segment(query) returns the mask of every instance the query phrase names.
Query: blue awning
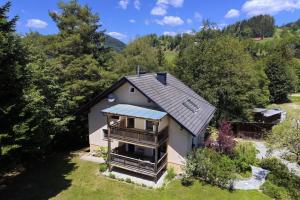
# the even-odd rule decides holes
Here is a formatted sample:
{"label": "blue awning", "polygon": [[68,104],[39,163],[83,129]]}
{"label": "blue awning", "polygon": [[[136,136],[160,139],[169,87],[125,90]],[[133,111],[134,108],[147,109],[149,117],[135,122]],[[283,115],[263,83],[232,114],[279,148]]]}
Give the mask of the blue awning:
{"label": "blue awning", "polygon": [[118,104],[111,107],[107,108],[101,111],[104,113],[119,115],[128,116],[139,118],[143,118],[147,119],[158,120],[162,119],[163,117],[167,115],[167,113],[165,112],[160,111],[142,107],[132,105],[124,104]]}

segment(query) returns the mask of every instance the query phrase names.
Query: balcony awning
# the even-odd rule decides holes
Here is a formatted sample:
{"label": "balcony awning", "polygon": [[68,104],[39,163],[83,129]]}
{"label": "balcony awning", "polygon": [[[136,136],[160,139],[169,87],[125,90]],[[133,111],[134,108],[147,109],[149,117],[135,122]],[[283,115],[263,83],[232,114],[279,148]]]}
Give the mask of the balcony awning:
{"label": "balcony awning", "polygon": [[150,119],[155,120],[159,120],[163,118],[168,113],[160,111],[142,107],[132,105],[124,104],[118,104],[111,107],[107,108],[101,111],[104,113],[112,114],[117,115],[128,116],[132,117]]}

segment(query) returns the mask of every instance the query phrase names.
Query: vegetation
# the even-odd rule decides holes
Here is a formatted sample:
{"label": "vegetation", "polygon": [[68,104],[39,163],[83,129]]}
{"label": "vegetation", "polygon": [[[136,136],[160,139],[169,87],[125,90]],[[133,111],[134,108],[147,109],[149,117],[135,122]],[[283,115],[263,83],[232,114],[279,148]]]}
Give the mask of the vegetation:
{"label": "vegetation", "polygon": [[295,200],[300,198],[299,185],[300,187],[300,178],[293,173],[289,171],[285,164],[284,164],[279,160],[275,158],[266,158],[261,161],[260,166],[263,168],[270,170],[270,172],[267,176],[267,182],[262,186],[263,192],[269,195],[270,197],[278,199],[295,199]]}
{"label": "vegetation", "polygon": [[7,187],[1,190],[0,197],[2,199],[54,199],[71,199],[75,200],[80,199],[106,199],[110,200],[117,199],[132,199],[151,200],[155,199],[176,200],[199,200],[203,199],[208,200],[216,200],[220,199],[227,200],[270,200],[270,198],[262,193],[254,190],[246,191],[239,190],[230,192],[195,180],[193,185],[189,187],[183,187],[179,180],[172,181],[165,189],[149,189],[133,184],[124,184],[124,182],[116,181],[104,177],[100,175],[96,175],[99,165],[94,163],[80,160],[79,157],[59,156],[54,156],[43,163],[39,164],[35,164],[35,167],[5,183]]}
{"label": "vegetation", "polygon": [[175,171],[173,167],[171,167],[167,169],[167,174],[165,178],[165,180],[170,181],[174,179],[176,175]]}
{"label": "vegetation", "polygon": [[107,164],[105,163],[103,163],[99,165],[99,171],[101,172],[105,172],[108,168]]}
{"label": "vegetation", "polygon": [[272,16],[268,15],[258,15],[246,20],[239,21],[234,24],[227,26],[223,31],[234,35],[238,37],[249,38],[254,38],[258,37],[263,38],[268,37],[272,37],[275,31],[275,20]]}
{"label": "vegetation", "polygon": [[217,107],[217,112],[214,116],[218,119],[247,119],[250,115],[249,111],[254,105],[263,106],[267,104],[269,98],[268,81],[257,74],[264,73],[254,65],[255,61],[245,49],[242,42],[235,38],[228,36],[220,36],[221,33],[215,30],[208,30],[202,31],[196,34],[194,40],[181,48],[177,60],[175,71],[177,76],[203,97]]}
{"label": "vegetation", "polygon": [[[223,31],[216,29],[214,25],[206,21],[202,30],[189,34],[176,35],[176,37],[151,35],[137,38],[126,46],[105,35],[99,16],[93,13],[88,5],[80,5],[77,0],[58,3],[59,12],[48,13],[58,28],[58,33],[44,36],[38,33],[32,32],[21,37],[14,31],[18,17],[8,18],[11,3],[6,3],[0,6],[0,126],[0,168],[8,166],[13,169],[17,163],[27,164],[34,160],[43,160],[56,151],[78,148],[87,143],[87,115],[79,110],[97,94],[103,91],[121,76],[135,73],[137,66],[146,72],[168,71],[176,76],[217,108],[213,126],[222,119],[231,120],[251,120],[250,111],[256,106],[262,107],[272,103],[289,102],[288,93],[300,91],[300,44],[298,22],[279,28],[274,27],[274,19],[269,16],[257,16],[231,26]],[[215,185],[226,187],[231,184],[234,173],[242,173],[249,170],[249,165],[253,163],[253,149],[249,146],[235,146],[228,126],[224,123],[220,128],[220,133],[217,138],[218,148],[206,149],[193,153],[190,158],[188,172]],[[280,126],[275,126],[269,139],[278,147],[286,146],[299,160],[298,138],[299,134],[293,124],[293,120],[289,120]],[[212,191],[217,191],[226,198],[245,198],[245,192],[228,193],[209,186],[203,186]],[[205,192],[198,181],[190,190],[194,192],[190,198],[194,198],[199,191]],[[288,114],[294,118],[299,118],[298,106],[294,106]],[[172,187],[180,198],[182,194],[176,192],[189,188],[179,188],[177,181]],[[258,42],[248,38],[255,37],[272,37]],[[159,191],[154,195],[164,195],[169,198],[169,192]],[[183,184],[189,185],[192,179],[183,179]],[[99,153],[105,157],[106,153],[103,148]],[[127,191],[128,198],[132,197],[132,191]],[[290,97],[294,102],[299,97]],[[202,163],[198,162],[200,158],[206,161]],[[109,191],[100,191],[100,193],[109,193]],[[77,196],[69,192],[70,197]],[[114,43],[112,49],[109,43]],[[272,182],[279,187],[283,186]],[[94,175],[90,170],[86,171]]]}
{"label": "vegetation", "polygon": [[251,166],[249,165],[254,165],[256,162],[256,149],[252,142],[238,142],[234,149],[234,159],[237,171],[239,174],[246,173],[250,171],[251,173]]}
{"label": "vegetation", "polygon": [[231,187],[234,178],[235,166],[233,161],[227,156],[219,153],[212,149],[206,148],[202,149],[198,149],[194,151],[188,156],[186,166],[186,174],[190,177],[200,178],[200,179],[205,181],[209,183],[223,188],[227,188]]}
{"label": "vegetation", "polygon": [[300,149],[299,145],[300,139],[300,127],[297,127],[297,123],[295,120],[297,119],[291,120],[293,119],[288,119],[283,122],[273,127],[271,132],[268,136],[267,140],[270,145],[273,149],[280,148],[287,149],[289,154],[291,154],[296,162],[300,162]]}

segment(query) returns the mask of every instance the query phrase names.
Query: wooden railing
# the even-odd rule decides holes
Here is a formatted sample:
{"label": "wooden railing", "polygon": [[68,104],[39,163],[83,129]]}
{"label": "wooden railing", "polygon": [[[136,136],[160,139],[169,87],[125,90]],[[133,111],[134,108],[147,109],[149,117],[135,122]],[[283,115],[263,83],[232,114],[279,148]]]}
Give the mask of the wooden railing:
{"label": "wooden railing", "polygon": [[141,173],[146,175],[155,176],[164,168],[166,163],[167,163],[167,153],[166,153],[158,160],[157,165],[154,163],[147,160],[143,160],[119,154],[118,153],[117,149],[110,153],[110,161],[112,165],[126,169],[135,172]]}
{"label": "wooden railing", "polygon": [[168,127],[164,128],[163,130],[159,132],[156,140],[156,134],[153,132],[144,130],[120,127],[118,123],[114,123],[116,124],[110,126],[111,128],[110,137],[114,139],[117,139],[125,141],[141,143],[142,144],[150,146],[155,146],[162,143],[164,141],[168,138]]}

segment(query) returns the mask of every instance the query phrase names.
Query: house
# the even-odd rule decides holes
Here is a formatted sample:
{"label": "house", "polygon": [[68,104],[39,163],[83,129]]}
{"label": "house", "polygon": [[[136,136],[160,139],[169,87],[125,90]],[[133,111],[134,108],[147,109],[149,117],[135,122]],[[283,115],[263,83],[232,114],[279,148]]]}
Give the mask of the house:
{"label": "house", "polygon": [[172,166],[178,173],[185,164],[185,159],[188,153],[195,147],[200,147],[204,141],[204,135],[209,124],[215,112],[215,107],[205,100],[184,84],[169,73],[158,73],[156,74],[141,74],[123,77],[108,89],[97,96],[90,102],[85,107],[88,111],[90,151],[94,151],[101,146],[108,147],[108,156],[109,170],[116,168],[148,176],[157,179],[167,167]]}

